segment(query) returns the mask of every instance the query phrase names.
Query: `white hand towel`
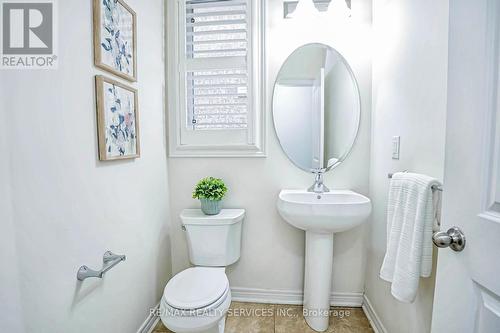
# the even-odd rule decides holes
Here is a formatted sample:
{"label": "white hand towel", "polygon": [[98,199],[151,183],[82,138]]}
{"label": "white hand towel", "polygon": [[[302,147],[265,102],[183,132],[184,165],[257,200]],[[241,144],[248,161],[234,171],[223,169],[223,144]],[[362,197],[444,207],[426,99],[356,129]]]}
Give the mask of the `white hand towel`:
{"label": "white hand towel", "polygon": [[395,173],[391,181],[388,202],[387,229],[387,245],[386,254],[380,272],[380,277],[388,282],[392,282],[391,293],[397,300],[410,303],[414,301],[416,296],[420,277],[430,277],[432,269],[432,235],[440,200],[433,197],[432,185],[442,186],[437,180],[427,176],[413,173]]}

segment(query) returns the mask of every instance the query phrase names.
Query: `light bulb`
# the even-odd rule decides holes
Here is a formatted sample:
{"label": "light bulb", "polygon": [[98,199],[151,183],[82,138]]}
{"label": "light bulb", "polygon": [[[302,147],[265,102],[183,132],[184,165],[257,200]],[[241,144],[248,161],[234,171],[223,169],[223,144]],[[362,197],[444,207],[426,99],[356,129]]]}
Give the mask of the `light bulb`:
{"label": "light bulb", "polygon": [[322,16],[325,17],[336,20],[344,20],[350,17],[351,17],[351,9],[349,9],[345,0],[332,0],[332,1],[329,6],[327,11],[322,13]]}
{"label": "light bulb", "polygon": [[293,12],[286,17],[291,18],[296,18],[300,17],[305,18],[311,17],[318,16],[318,11],[314,5],[313,0],[299,0],[299,1],[296,8],[294,12]]}

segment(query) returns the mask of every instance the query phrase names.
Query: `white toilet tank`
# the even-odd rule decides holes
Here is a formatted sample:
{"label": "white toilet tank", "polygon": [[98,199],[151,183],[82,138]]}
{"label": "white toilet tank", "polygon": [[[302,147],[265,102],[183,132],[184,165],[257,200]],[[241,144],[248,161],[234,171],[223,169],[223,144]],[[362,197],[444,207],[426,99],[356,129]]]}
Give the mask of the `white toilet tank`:
{"label": "white toilet tank", "polygon": [[180,216],[183,226],[186,232],[189,250],[189,255],[191,263],[197,266],[209,266],[224,267],[232,264],[239,260],[240,256],[242,223],[245,216],[245,209],[222,209],[220,213],[216,215],[206,215],[199,209],[184,209]]}

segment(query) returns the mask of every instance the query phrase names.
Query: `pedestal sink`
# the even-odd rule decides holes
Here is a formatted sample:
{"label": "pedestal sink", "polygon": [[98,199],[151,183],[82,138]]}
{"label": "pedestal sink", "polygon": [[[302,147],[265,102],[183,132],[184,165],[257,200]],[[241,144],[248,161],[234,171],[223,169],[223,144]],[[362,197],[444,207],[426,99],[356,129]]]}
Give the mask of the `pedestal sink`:
{"label": "pedestal sink", "polygon": [[305,267],[304,290],[304,314],[306,321],[311,328],[317,331],[325,331],[328,327],[329,319],[330,297],[332,281],[333,249],[334,233],[345,231],[362,224],[371,213],[371,202],[369,198],[349,190],[335,190],[323,193],[316,193],[303,190],[282,190],[279,195],[277,205],[280,215],[290,224],[295,227],[306,231]]}

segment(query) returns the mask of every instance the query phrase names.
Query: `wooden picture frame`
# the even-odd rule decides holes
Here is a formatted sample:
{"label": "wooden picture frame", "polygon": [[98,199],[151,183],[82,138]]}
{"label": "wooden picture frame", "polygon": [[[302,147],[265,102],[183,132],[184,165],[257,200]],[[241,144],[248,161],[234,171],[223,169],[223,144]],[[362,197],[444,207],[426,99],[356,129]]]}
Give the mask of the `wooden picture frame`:
{"label": "wooden picture frame", "polygon": [[94,60],[95,66],[122,78],[132,82],[137,82],[137,22],[136,13],[122,0],[94,0],[93,5],[94,52]]}
{"label": "wooden picture frame", "polygon": [[104,161],[126,159],[140,158],[139,118],[138,99],[138,90],[101,75],[96,75],[95,79],[96,89],[96,108],[97,120],[99,160]]}

